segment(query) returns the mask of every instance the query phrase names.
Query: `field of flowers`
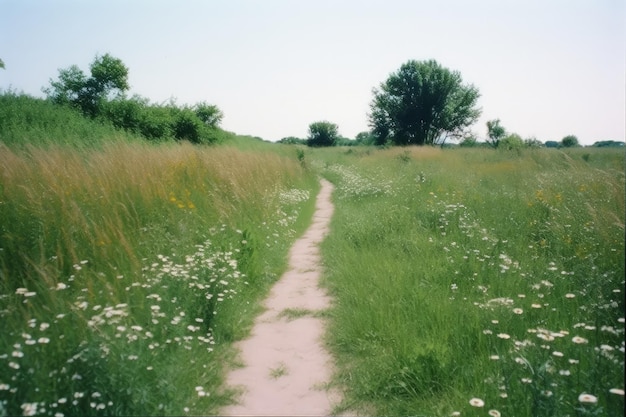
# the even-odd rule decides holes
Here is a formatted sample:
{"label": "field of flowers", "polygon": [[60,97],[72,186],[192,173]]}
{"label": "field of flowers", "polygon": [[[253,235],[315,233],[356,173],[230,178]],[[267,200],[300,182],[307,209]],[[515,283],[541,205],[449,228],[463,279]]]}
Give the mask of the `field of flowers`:
{"label": "field of flowers", "polygon": [[325,282],[336,300],[330,319],[329,344],[338,361],[337,383],[347,389],[343,409],[360,409],[378,415],[469,416],[622,416],[624,408],[624,151],[542,150],[514,153],[489,150],[442,150],[426,148],[343,153],[319,151],[317,166],[337,185],[335,214],[330,235],[322,246],[327,270]]}
{"label": "field of flowers", "polygon": [[302,168],[295,157],[273,150],[246,151],[229,147],[204,148],[175,144],[151,145],[121,142],[92,149],[61,147],[14,149],[0,145],[0,389],[0,415],[204,415],[217,412],[231,394],[222,387],[224,365],[232,359],[231,342],[247,334],[259,301],[286,266],[286,253],[299,232],[308,226],[318,179]]}

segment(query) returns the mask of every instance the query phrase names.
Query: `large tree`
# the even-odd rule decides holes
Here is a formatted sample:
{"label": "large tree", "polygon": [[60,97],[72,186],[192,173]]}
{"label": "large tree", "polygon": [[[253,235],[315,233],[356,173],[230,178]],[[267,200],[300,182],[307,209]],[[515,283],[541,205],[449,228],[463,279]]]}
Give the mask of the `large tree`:
{"label": "large tree", "polygon": [[418,144],[416,145],[434,144],[448,137],[461,137],[465,129],[478,119],[480,111],[475,105],[480,93],[473,85],[464,85],[458,72],[446,69],[433,60],[425,61],[411,60],[404,64],[373,92],[374,97],[370,107],[369,122],[378,144],[383,144],[389,141],[398,145]]}
{"label": "large tree", "polygon": [[50,80],[50,87],[43,89],[49,99],[58,104],[67,104],[77,108],[87,115],[96,116],[99,112],[103,100],[122,94],[129,89],[128,78],[128,69],[119,58],[106,54],[100,57],[96,57],[90,66],[90,77],[87,77],[83,71],[75,65],[68,68],[59,70],[59,80]]}
{"label": "large tree", "polygon": [[339,138],[338,127],[336,124],[325,121],[319,121],[321,122],[316,122],[309,125],[309,134],[307,140],[307,145],[312,147],[327,146],[334,146]]}

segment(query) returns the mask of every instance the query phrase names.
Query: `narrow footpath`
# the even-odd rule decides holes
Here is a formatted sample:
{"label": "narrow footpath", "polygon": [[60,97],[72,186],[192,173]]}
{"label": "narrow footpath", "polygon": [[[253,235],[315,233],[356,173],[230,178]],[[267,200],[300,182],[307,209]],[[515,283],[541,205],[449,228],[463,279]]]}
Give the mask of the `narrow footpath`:
{"label": "narrow footpath", "polygon": [[244,367],[232,370],[227,377],[227,385],[242,388],[239,404],[222,409],[220,415],[234,416],[251,415],[295,416],[304,415],[330,415],[333,407],[341,398],[327,387],[332,374],[332,359],[323,346],[324,323],[319,313],[330,306],[330,298],[318,285],[321,272],[319,245],[327,233],[334,208],[331,201],[333,186],[327,181],[321,180],[321,190],[317,197],[313,222],[301,238],[296,241],[290,251],[288,269],[273,287],[264,303],[266,311],[257,317],[249,338],[237,344]]}

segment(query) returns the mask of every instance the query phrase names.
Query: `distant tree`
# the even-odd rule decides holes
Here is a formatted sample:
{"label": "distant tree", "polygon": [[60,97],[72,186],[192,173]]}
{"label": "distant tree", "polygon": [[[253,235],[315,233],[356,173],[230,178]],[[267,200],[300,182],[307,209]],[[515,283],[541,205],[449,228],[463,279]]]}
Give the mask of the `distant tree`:
{"label": "distant tree", "polygon": [[530,137],[526,139],[524,139],[524,143],[525,147],[530,148],[539,148],[544,146],[542,142],[534,137]]}
{"label": "distant tree", "polygon": [[517,133],[513,133],[508,135],[504,138],[499,141],[498,145],[498,149],[513,150],[520,149],[524,147],[524,142],[522,138]]}
{"label": "distant tree", "polygon": [[366,145],[364,146],[372,145],[375,143],[376,139],[375,135],[370,132],[361,132],[356,135],[355,140],[357,145]]}
{"label": "distant tree", "polygon": [[451,71],[441,66],[435,60],[423,61],[410,60],[404,64],[373,92],[374,98],[370,106],[369,123],[376,138],[376,144],[382,145],[389,141],[396,145],[421,144],[433,145],[443,136],[459,136],[464,128],[475,122],[480,114],[480,110],[474,107],[479,95],[478,89],[471,85],[463,85],[460,73]]}
{"label": "distant tree", "polygon": [[561,141],[561,146],[566,147],[576,147],[580,146],[577,137],[573,135],[569,135],[564,137]]}
{"label": "distant tree", "polygon": [[303,144],[303,145],[307,143],[307,141],[308,140],[295,137],[289,136],[291,137],[285,137],[279,140],[278,143],[287,144]]}
{"label": "distant tree", "polygon": [[500,119],[491,120],[486,122],[488,139],[487,138],[487,143],[494,148],[498,147],[501,140],[507,136],[506,129],[500,125]]}
{"label": "distant tree", "polygon": [[4,69],[5,67],[5,65],[3,61],[2,60],[1,58],[0,60],[0,68]]}
{"label": "distant tree", "polygon": [[626,145],[624,142],[620,142],[611,140],[607,140],[603,141],[598,141],[596,142],[591,146],[596,147],[623,147]]}
{"label": "distant tree", "polygon": [[321,122],[316,122],[309,125],[309,134],[307,140],[307,145],[313,147],[330,146],[334,146],[339,138],[338,131],[338,127],[336,124],[325,121],[319,121]]}
{"label": "distant tree", "polygon": [[88,77],[75,65],[68,68],[59,70],[59,80],[50,80],[50,87],[43,89],[49,99],[58,104],[70,105],[79,109],[85,114],[93,117],[98,115],[102,102],[121,95],[129,88],[128,79],[128,69],[121,60],[106,53],[103,57],[96,57],[90,66],[90,77]]}
{"label": "distant tree", "polygon": [[476,147],[478,144],[476,137],[472,135],[468,135],[461,140],[459,144],[460,147]]}
{"label": "distant tree", "polygon": [[558,148],[560,146],[559,142],[555,141],[546,141],[545,143],[545,147],[548,148]]}

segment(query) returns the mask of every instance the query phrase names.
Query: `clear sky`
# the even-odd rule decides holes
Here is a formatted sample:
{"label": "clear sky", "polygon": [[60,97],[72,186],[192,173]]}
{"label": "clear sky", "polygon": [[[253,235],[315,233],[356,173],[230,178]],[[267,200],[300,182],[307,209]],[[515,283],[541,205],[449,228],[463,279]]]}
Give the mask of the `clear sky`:
{"label": "clear sky", "polygon": [[435,59],[446,68],[460,72],[464,82],[474,84],[480,91],[481,118],[472,128],[481,139],[486,136],[485,121],[499,118],[506,129],[527,138],[533,136],[542,141],[559,140],[572,133],[585,145],[600,140],[625,140],[626,8],[625,0],[211,0],[201,1],[174,0],[0,0],[0,56],[7,68],[0,71],[0,86],[42,97],[41,88],[58,75],[58,70],[75,64],[86,71],[96,55],[110,53],[129,66],[130,94],[138,94],[158,103],[174,97],[179,104],[205,101],[218,106],[226,114],[221,127],[240,134],[248,134],[275,141],[287,136],[306,137],[309,123],[325,119],[338,125],[340,135],[352,138],[359,132],[369,130],[367,118],[373,90],[406,61]]}

